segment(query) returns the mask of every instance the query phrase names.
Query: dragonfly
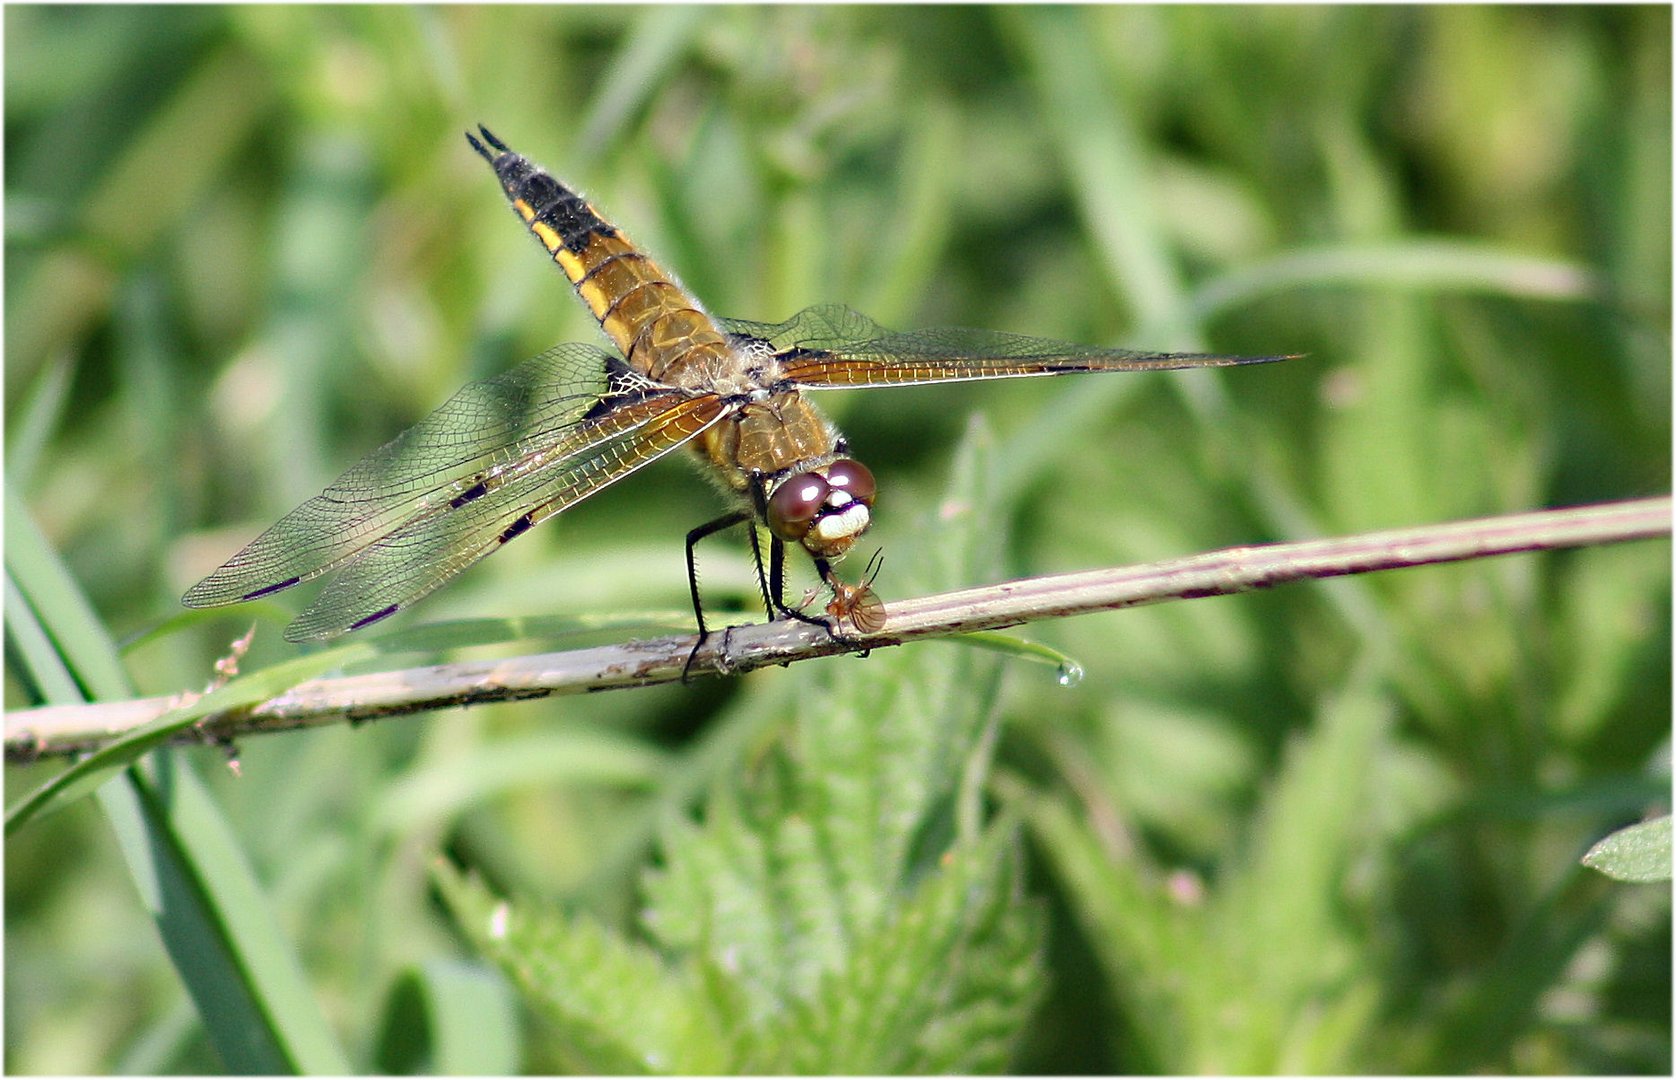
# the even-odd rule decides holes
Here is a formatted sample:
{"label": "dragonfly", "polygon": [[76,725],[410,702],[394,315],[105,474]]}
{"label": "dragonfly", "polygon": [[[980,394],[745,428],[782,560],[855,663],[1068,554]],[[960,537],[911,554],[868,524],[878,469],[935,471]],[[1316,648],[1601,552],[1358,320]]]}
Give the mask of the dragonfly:
{"label": "dragonfly", "polygon": [[[814,305],[778,324],[715,317],[588,201],[481,127],[466,140],[489,163],[513,210],[566,277],[616,351],[584,343],[562,344],[496,376],[467,385],[425,418],[351,467],[321,493],[294,509],[184,594],[189,608],[253,601],[335,572],[318,596],[284,631],[291,642],[324,640],[371,626],[404,611],[484,557],[664,456],[686,447],[729,502],[729,511],[687,533],[688,582],[701,645],[710,632],[700,600],[694,547],[706,536],[747,523],[761,596],[770,619],[789,618],[824,626],[834,635],[878,632],[886,613],[872,586],[877,560],[860,582],[843,582],[834,569],[872,524],[878,489],[872,472],[853,457],[844,437],[806,395],[825,390],[906,386],[973,380],[1261,364],[1289,357],[1140,352],[1067,343],[988,330],[940,328],[893,332],[841,304]],[[832,599],[818,615],[783,600],[787,547],[804,549]],[[764,568],[758,528],[767,531],[768,565]]]}

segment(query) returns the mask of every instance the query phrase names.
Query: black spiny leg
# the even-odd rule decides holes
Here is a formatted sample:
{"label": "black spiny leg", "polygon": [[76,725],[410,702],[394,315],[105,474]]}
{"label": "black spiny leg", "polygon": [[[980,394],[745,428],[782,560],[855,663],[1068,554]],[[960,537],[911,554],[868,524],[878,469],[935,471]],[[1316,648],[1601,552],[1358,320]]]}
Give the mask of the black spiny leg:
{"label": "black spiny leg", "polygon": [[751,535],[753,551],[759,582],[769,619],[788,618],[828,629],[826,620],[808,615],[799,609],[787,605],[783,599],[785,571],[785,544],[778,537],[770,536],[768,572],[764,574],[758,538],[753,524]]}
{"label": "black spiny leg", "polygon": [[765,592],[771,618],[776,617],[778,612],[786,610],[783,597],[785,570],[784,543],[776,536],[771,538],[770,561],[769,575]]}
{"label": "black spiny leg", "polygon": [[769,621],[778,617],[779,602],[781,594],[781,577],[783,565],[783,543],[776,537],[770,536],[770,572],[765,576],[759,538],[755,522],[748,526],[754,566],[761,594]]}
{"label": "black spiny leg", "polygon": [[695,552],[695,545],[706,537],[750,519],[749,511],[737,510],[689,531],[686,540],[686,555],[691,599],[698,629],[698,638],[683,667],[682,680],[684,684],[688,682],[692,663],[709,634],[703,613],[699,589]]}

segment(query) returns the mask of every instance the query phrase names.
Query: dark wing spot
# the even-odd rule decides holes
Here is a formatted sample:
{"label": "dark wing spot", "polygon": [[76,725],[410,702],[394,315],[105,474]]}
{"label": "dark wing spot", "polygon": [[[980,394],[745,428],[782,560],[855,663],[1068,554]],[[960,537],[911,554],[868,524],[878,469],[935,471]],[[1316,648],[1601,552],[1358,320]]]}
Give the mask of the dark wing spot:
{"label": "dark wing spot", "polygon": [[529,515],[526,514],[515,521],[503,531],[499,538],[499,542],[503,544],[527,531],[533,524]]}
{"label": "dark wing spot", "polygon": [[346,628],[349,631],[357,630],[395,614],[399,610],[400,604],[392,604],[371,615],[356,621]]}
{"label": "dark wing spot", "polygon": [[481,497],[487,493],[488,489],[486,481],[480,481],[450,501],[450,506],[457,509],[469,502]]}
{"label": "dark wing spot", "polygon": [[241,602],[255,599],[283,590],[299,583],[302,578],[294,576],[278,583],[260,588],[244,595],[240,598]]}

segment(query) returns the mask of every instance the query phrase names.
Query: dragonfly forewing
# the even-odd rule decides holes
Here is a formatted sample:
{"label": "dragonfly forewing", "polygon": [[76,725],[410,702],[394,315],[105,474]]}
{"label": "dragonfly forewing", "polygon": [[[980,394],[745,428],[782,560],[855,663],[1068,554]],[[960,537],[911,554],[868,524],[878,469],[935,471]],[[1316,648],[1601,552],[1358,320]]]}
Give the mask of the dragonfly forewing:
{"label": "dragonfly forewing", "polygon": [[454,498],[439,512],[419,514],[371,544],[325,587],[318,599],[284,631],[288,641],[325,639],[377,622],[416,602],[480,559],[539,524],[686,443],[725,414],[727,405],[716,395],[690,397],[674,393],[632,402],[603,416],[588,419],[556,445],[523,467],[501,473],[497,482]]}
{"label": "dragonfly forewing", "polygon": [[896,333],[885,330],[869,318],[842,305],[816,305],[777,325],[723,319],[727,332],[747,341],[759,340],[786,351],[780,362],[781,374],[796,385],[811,389],[924,384],[964,380],[1027,377],[1103,371],[1158,370],[1265,363],[1291,358],[1283,356],[1248,357],[1192,353],[1158,353],[1103,348],[994,331],[959,328],[932,328]]}
{"label": "dragonfly forewing", "polygon": [[[639,400],[648,392],[638,385],[631,392],[615,384],[612,371],[622,363],[594,345],[567,344],[548,351],[496,377],[467,385],[430,415],[354,465],[321,494],[297,507],[186,594],[183,601],[194,608],[234,603],[276,592],[343,566],[384,536],[504,482],[507,476],[559,460],[578,449],[568,446],[588,417],[618,400]],[[593,431],[594,438],[609,437],[609,432]]]}

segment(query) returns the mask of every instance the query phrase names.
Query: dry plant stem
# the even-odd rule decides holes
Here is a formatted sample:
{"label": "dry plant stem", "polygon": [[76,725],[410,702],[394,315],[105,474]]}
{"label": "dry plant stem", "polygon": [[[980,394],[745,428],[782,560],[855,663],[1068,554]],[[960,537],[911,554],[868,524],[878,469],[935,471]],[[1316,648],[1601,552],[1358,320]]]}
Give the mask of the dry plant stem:
{"label": "dry plant stem", "polygon": [[[1669,536],[1672,499],[1663,497],[1395,530],[1352,537],[1234,548],[1163,562],[1034,578],[889,603],[883,629],[868,636],[837,641],[820,628],[788,620],[714,632],[694,662],[694,672],[740,672],[774,664],[1052,618],[1166,601],[1237,593],[1289,582],[1493,556]],[[458,663],[310,681],[252,708],[211,717],[183,742],[393,716],[439,708],[671,682],[680,678],[693,638],[680,636],[502,660]],[[158,699],[25,710],[6,715],[6,753],[9,761],[88,750],[163,715],[179,701]]]}

